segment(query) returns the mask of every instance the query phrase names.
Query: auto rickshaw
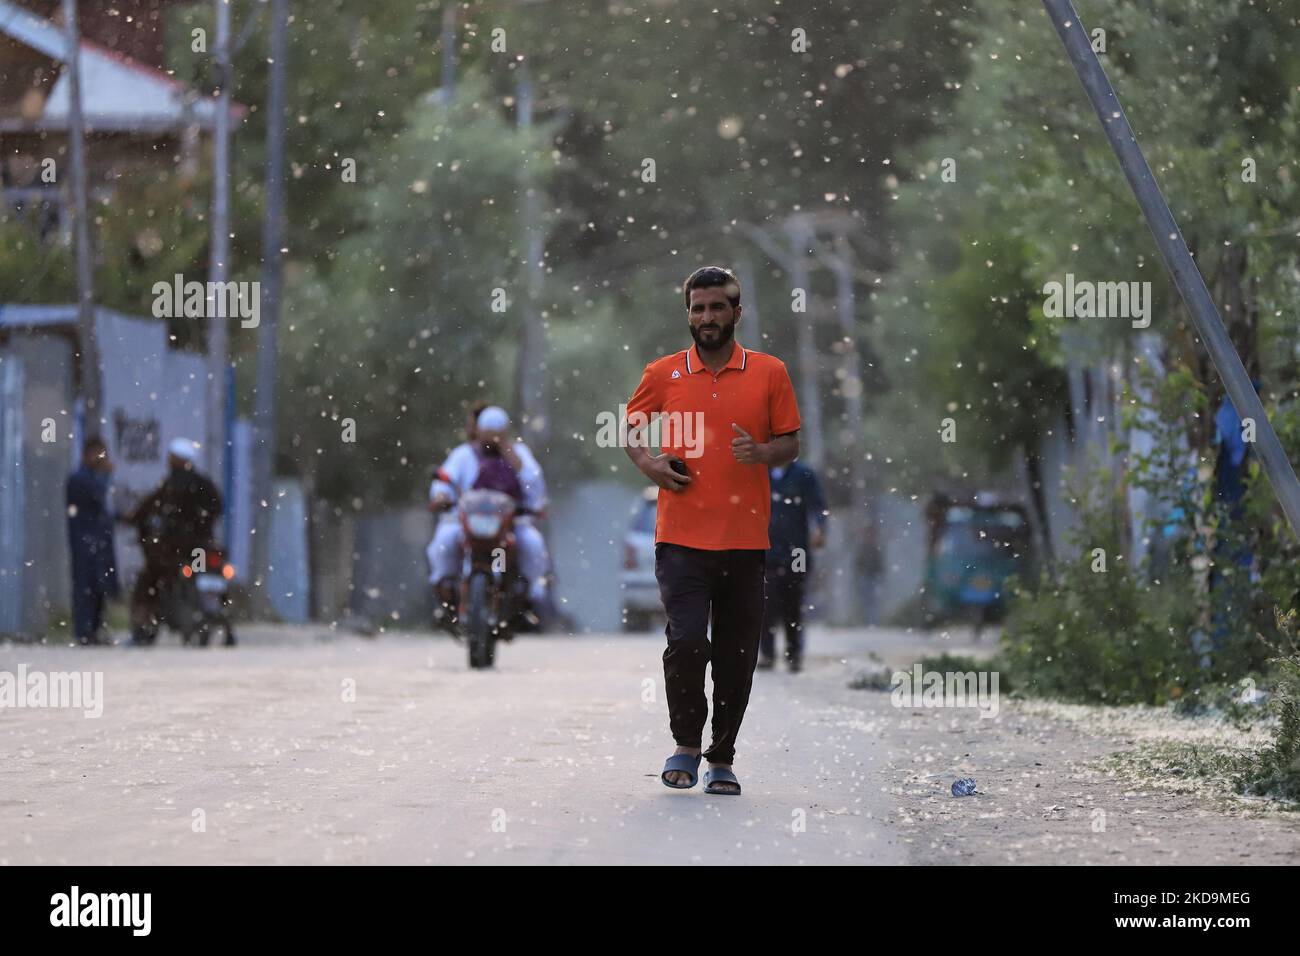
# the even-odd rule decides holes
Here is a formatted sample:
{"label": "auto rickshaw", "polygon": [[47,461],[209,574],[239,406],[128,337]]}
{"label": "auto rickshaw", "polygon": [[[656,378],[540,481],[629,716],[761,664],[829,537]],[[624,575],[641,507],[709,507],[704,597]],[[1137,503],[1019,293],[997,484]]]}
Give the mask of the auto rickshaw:
{"label": "auto rickshaw", "polygon": [[1005,612],[1005,590],[1008,579],[1015,574],[1028,581],[1034,571],[1033,538],[1027,512],[1022,506],[1003,502],[988,494],[962,499],[936,493],[927,507],[929,530],[925,577],[927,618],[936,621],[968,620],[974,624],[977,638],[985,625],[1001,620]]}

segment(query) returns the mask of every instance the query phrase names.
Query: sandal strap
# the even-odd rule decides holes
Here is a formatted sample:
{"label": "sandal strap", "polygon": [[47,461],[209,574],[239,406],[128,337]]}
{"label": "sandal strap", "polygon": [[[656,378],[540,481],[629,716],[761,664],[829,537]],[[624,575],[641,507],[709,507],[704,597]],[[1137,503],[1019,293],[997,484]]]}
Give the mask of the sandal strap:
{"label": "sandal strap", "polygon": [[735,785],[736,793],[741,790],[740,782],[731,770],[723,768],[707,770],[704,775],[704,780],[706,792],[715,785],[721,783],[730,783]]}
{"label": "sandal strap", "polygon": [[665,763],[664,772],[677,771],[688,772],[694,775],[698,768],[700,760],[700,756],[687,754],[676,754],[668,758]]}
{"label": "sandal strap", "polygon": [[[660,778],[664,784],[675,789],[688,789],[698,782],[697,770],[700,757],[688,754],[675,754],[667,759]],[[667,775],[672,772],[678,772],[686,774],[689,782],[683,783],[670,783]]]}

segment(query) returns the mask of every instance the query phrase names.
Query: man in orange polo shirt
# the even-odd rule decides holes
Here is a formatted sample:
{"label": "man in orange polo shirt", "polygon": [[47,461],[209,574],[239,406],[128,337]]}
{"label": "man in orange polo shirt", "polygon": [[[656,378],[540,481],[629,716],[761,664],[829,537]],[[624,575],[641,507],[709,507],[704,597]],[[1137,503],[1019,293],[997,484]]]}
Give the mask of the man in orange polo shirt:
{"label": "man in orange polo shirt", "polygon": [[[678,748],[665,765],[661,780],[673,789],[695,785],[708,706],[704,688],[706,665],[712,662],[713,690],[712,744],[706,753],[705,792],[739,794],[741,787],[732,770],[737,736],[749,698],[763,624],[770,505],[769,466],[783,466],[798,457],[800,421],[794,391],[784,364],[772,356],[745,349],[733,336],[741,315],[739,280],[730,270],[709,266],[695,271],[682,285],[694,347],[650,362],[626,409],[629,430],[624,444],[629,458],[659,489],[656,529],[656,573],[667,618],[667,647],[663,656],[670,727]],[[653,456],[647,447],[643,422],[660,415],[662,455]]]}

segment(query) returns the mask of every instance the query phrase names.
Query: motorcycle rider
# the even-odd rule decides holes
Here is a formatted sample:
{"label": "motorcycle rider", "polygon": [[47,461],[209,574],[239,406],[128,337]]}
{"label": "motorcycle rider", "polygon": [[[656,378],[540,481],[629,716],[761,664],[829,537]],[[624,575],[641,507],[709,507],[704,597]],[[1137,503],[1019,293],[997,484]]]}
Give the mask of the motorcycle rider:
{"label": "motorcycle rider", "polygon": [[[453,449],[435,476],[430,488],[430,511],[444,511],[427,551],[431,571],[430,580],[435,589],[435,619],[444,626],[454,624],[458,601],[457,585],[464,557],[463,529],[453,507],[463,492],[476,488],[491,488],[512,495],[522,508],[540,516],[546,505],[546,491],[543,473],[527,444],[509,434],[510,420],[504,409],[489,405],[478,408],[477,417],[467,424],[467,441]],[[547,607],[547,571],[550,564],[545,542],[531,515],[520,515],[515,518],[514,529],[520,574],[528,582],[529,598],[535,610],[542,611]]]}
{"label": "motorcycle rider", "polygon": [[160,615],[160,603],[165,589],[183,564],[189,564],[194,548],[207,548],[213,541],[213,526],[222,513],[222,497],[215,484],[196,468],[198,449],[195,442],[185,438],[176,438],[168,446],[168,476],[157,489],[137,504],[126,520],[137,528],[145,562],[131,595],[132,626],[146,624],[156,628]]}

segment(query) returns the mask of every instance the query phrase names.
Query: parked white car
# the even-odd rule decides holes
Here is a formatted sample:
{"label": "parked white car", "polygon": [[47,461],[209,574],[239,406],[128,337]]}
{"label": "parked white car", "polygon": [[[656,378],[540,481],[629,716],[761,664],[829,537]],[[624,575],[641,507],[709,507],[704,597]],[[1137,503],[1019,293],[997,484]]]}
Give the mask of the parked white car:
{"label": "parked white car", "polygon": [[655,574],[655,529],[658,487],[649,487],[633,507],[628,528],[623,541],[623,569],[620,580],[623,630],[630,632],[648,631],[657,622],[665,619],[657,580]]}

